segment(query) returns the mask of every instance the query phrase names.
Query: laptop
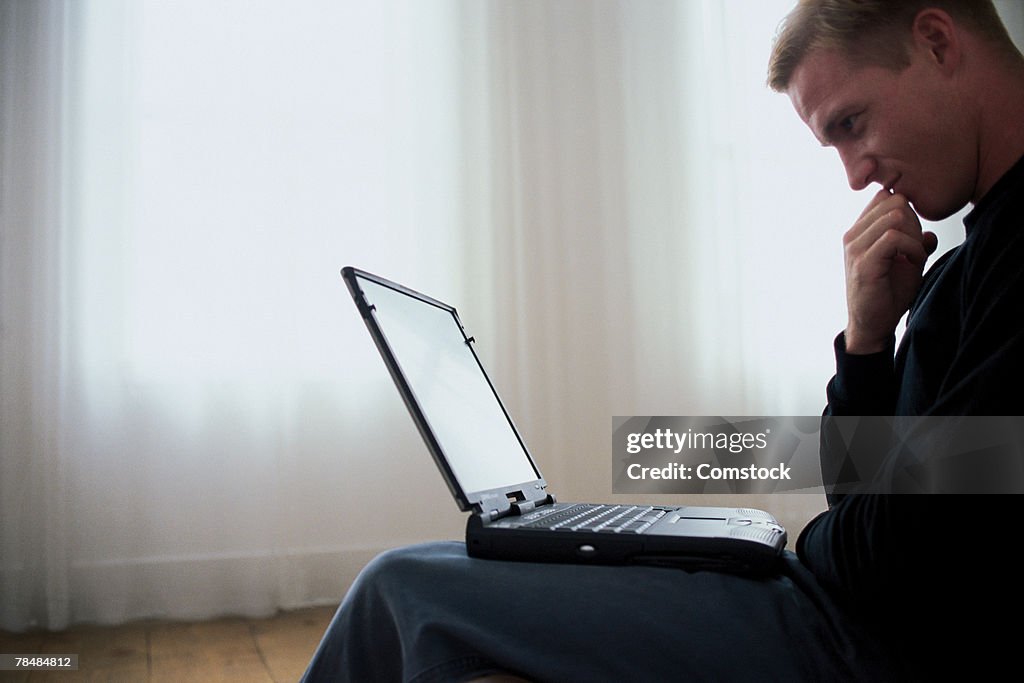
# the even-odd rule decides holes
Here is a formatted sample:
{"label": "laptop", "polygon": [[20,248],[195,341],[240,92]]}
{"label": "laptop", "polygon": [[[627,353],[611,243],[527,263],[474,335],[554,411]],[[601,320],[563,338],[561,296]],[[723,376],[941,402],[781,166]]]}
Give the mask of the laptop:
{"label": "laptop", "polygon": [[469,556],[496,560],[590,564],[643,564],[755,574],[772,572],[787,541],[786,531],[769,512],[748,508],[607,503],[558,503],[474,350],[474,337],[467,334],[454,307],[379,276],[351,267],[342,268],[342,277],[415,424],[461,511],[470,511],[465,540]]}

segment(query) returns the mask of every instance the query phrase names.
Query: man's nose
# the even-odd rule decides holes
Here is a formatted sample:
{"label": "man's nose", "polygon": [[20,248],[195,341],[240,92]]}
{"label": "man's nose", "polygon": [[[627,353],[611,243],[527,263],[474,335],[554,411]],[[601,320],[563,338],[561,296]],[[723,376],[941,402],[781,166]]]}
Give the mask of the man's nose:
{"label": "man's nose", "polygon": [[842,162],[846,170],[848,178],[848,182],[852,190],[857,191],[863,190],[871,184],[875,169],[875,165],[870,159],[851,150],[846,150],[840,149],[839,152]]}

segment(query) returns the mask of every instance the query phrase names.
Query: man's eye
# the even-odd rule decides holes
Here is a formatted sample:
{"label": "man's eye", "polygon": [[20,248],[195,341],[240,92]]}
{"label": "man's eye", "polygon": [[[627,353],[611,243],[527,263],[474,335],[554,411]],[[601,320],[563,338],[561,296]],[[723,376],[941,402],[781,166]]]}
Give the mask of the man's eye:
{"label": "man's eye", "polygon": [[839,123],[839,127],[843,130],[850,133],[853,129],[858,115],[854,114],[846,117],[842,119]]}

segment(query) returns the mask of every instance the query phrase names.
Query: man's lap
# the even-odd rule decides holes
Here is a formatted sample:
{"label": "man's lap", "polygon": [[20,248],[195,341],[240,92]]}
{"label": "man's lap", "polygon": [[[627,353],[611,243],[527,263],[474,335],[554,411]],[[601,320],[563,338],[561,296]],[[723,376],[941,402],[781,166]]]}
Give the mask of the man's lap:
{"label": "man's lap", "polygon": [[882,679],[889,671],[876,645],[837,608],[792,554],[787,553],[779,576],[759,578],[651,567],[614,567],[500,562],[468,558],[462,542],[420,544],[383,553],[366,567],[343,602],[307,672],[310,680],[451,680],[492,670],[508,671],[534,680],[658,680],[662,679],[767,680]]}

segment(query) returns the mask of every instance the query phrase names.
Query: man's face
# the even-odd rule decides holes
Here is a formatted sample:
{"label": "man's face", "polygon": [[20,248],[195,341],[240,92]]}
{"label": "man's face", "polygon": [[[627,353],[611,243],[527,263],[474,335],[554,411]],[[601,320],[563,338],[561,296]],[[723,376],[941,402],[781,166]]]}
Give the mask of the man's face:
{"label": "man's face", "polygon": [[964,107],[956,99],[955,88],[926,50],[911,50],[911,64],[899,72],[876,66],[857,66],[835,50],[819,49],[811,51],[796,68],[787,91],[798,114],[822,144],[836,148],[846,169],[851,189],[862,190],[874,182],[906,197],[920,217],[937,221],[954,213],[972,199],[977,181],[977,141],[970,138]]}

